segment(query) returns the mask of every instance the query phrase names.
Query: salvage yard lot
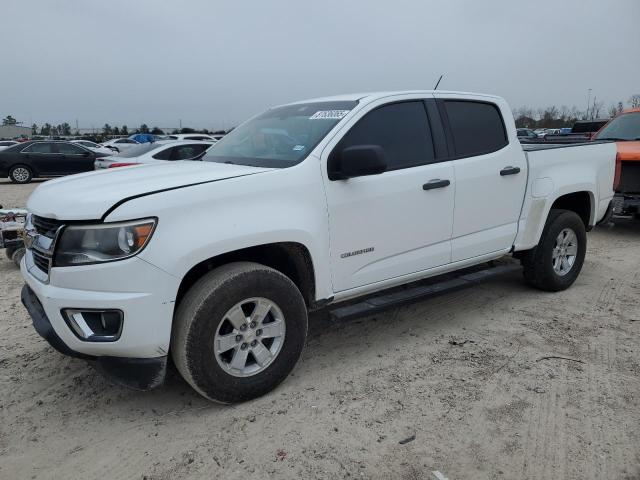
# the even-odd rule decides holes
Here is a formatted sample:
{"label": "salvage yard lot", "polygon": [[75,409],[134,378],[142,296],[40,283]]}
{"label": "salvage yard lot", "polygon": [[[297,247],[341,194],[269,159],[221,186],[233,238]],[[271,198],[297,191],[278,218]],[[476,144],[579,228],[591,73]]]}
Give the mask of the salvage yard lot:
{"label": "salvage yard lot", "polygon": [[[431,479],[435,470],[450,479],[579,479],[588,478],[639,479],[640,471],[640,222],[623,220],[591,232],[585,265],[573,288],[553,294],[531,290],[517,272],[469,289],[337,325],[323,315],[312,316],[309,342],[299,366],[280,388],[257,400],[233,406],[214,405],[200,397],[175,372],[170,374],[166,386],[151,392],[136,392],[112,385],[83,361],[67,358],[52,350],[35,332],[18,296],[23,283],[18,270],[2,255],[0,267],[0,478],[100,478],[108,472],[111,478],[388,478]],[[0,203],[7,207],[21,207],[38,183],[18,187],[1,180]]]}

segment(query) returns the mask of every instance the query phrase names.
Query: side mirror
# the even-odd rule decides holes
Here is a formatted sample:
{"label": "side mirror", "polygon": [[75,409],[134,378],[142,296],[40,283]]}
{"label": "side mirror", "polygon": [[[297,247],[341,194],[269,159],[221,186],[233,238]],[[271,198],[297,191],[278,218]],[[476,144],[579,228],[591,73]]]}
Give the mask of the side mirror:
{"label": "side mirror", "polygon": [[347,147],[339,151],[332,153],[329,159],[328,174],[330,180],[342,180],[355,177],[379,174],[387,170],[387,165],[384,150],[380,145],[357,145],[355,146]]}
{"label": "side mirror", "polygon": [[88,157],[92,154],[91,153],[87,151],[88,152],[83,152],[82,156],[83,155],[84,157]]}

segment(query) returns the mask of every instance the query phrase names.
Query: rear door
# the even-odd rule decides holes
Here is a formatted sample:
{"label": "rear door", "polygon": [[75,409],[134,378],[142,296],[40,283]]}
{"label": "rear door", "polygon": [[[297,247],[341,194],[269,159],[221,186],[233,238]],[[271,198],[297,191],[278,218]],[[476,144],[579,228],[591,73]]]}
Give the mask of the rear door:
{"label": "rear door", "polygon": [[[432,121],[438,121],[435,103],[431,97],[431,110],[436,112],[435,116],[428,114],[428,104],[420,98],[411,98],[390,103],[388,99],[375,102],[345,125],[345,130],[329,143],[322,153],[322,162],[328,209],[332,276],[334,291],[339,292],[401,277],[449,263],[451,259],[450,237],[452,228],[455,181],[452,162],[440,161],[443,155],[444,137],[433,130]],[[384,173],[341,180],[329,180],[327,165],[332,152],[356,145],[378,145],[384,150],[388,168]]]}
{"label": "rear door", "polygon": [[59,174],[70,174],[86,172],[94,170],[94,164],[95,156],[93,152],[78,145],[70,143],[63,143],[62,142],[54,144],[59,156],[60,169]]}
{"label": "rear door", "polygon": [[526,159],[514,131],[508,132],[500,108],[508,108],[505,102],[472,100],[462,95],[436,94],[439,109],[447,131],[450,148],[453,152],[456,186],[452,241],[452,262],[510,249],[517,233],[517,225],[524,197],[527,178]]}

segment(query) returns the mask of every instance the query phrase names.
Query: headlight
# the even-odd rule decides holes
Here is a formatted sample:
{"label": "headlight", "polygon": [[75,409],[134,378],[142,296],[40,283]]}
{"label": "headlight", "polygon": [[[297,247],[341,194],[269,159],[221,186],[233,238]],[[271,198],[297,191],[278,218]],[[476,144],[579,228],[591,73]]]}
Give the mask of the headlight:
{"label": "headlight", "polygon": [[156,219],[145,219],[136,221],[91,225],[72,225],[65,227],[57,244],[55,250],[54,266],[61,267],[106,262],[128,258],[140,252],[148,242],[154,230],[156,223]]}

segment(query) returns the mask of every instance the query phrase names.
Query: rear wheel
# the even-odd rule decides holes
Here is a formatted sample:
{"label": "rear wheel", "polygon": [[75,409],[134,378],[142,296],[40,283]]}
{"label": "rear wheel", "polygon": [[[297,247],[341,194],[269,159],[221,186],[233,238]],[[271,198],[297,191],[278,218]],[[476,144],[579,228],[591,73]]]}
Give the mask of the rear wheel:
{"label": "rear wheel", "polygon": [[274,269],[256,263],[236,262],[217,268],[200,279],[185,295],[176,311],[171,340],[172,355],[177,368],[188,383],[206,398],[223,403],[232,403],[251,399],[269,392],[285,379],[298,361],[305,343],[307,331],[307,310],[301,293],[290,279]]}
{"label": "rear wheel", "polygon": [[538,246],[522,255],[522,262],[524,269],[524,276],[528,283],[537,288],[548,291],[558,291],[565,290],[573,284],[581,271],[586,252],[586,229],[581,219],[575,212],[559,209],[551,209]]}
{"label": "rear wheel", "polygon": [[10,180],[14,183],[21,184],[25,184],[30,182],[33,176],[32,172],[30,168],[24,165],[17,165],[12,167],[9,171],[9,176]]}

